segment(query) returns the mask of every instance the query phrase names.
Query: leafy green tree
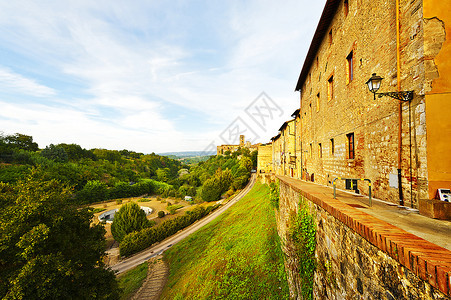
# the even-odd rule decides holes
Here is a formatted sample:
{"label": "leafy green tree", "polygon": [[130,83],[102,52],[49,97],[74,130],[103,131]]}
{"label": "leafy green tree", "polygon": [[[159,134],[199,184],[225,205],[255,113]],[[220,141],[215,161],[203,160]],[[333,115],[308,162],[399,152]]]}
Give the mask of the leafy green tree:
{"label": "leafy green tree", "polygon": [[170,169],[168,168],[158,168],[156,172],[158,180],[158,181],[167,182],[169,180],[170,176]]}
{"label": "leafy green tree", "polygon": [[91,180],[93,181],[88,181],[81,191],[77,194],[77,198],[80,202],[84,203],[97,202],[106,200],[108,197],[108,189],[106,184],[97,180]]}
{"label": "leafy green tree", "polygon": [[255,169],[257,168],[257,166],[258,150],[253,150],[255,151],[251,152],[250,156],[254,170]]}
{"label": "leafy green tree", "polygon": [[68,156],[68,159],[72,161],[76,161],[82,159],[82,158],[86,158],[94,160],[96,159],[96,157],[92,151],[88,150],[87,150],[76,144],[68,144],[62,143],[57,145],[57,147],[63,147],[66,152]]}
{"label": "leafy green tree", "polygon": [[150,223],[146,216],[145,212],[134,202],[129,202],[121,207],[117,213],[115,214],[111,228],[112,235],[116,241],[121,242],[124,236],[134,231],[138,231],[144,228],[150,227]]}
{"label": "leafy green tree", "polygon": [[92,213],[84,209],[80,210],[70,204],[68,200],[72,190],[55,180],[44,181],[39,170],[34,169],[29,177],[15,185],[0,183],[0,299],[118,299],[119,289],[113,272],[105,268],[103,262],[105,242],[104,236],[105,231],[102,225],[91,225]]}
{"label": "leafy green tree", "polygon": [[200,193],[202,200],[209,202],[218,200],[221,194],[219,188],[220,183],[219,182],[218,178],[214,177],[205,181],[201,188]]}
{"label": "leafy green tree", "polygon": [[51,144],[48,146],[46,146],[46,148],[42,150],[41,155],[56,162],[67,162],[68,160],[68,156],[66,152],[63,147],[57,146]]}
{"label": "leafy green tree", "polygon": [[241,158],[240,163],[241,166],[244,166],[249,173],[251,172],[253,166],[252,162],[250,158],[246,156],[245,156]]}
{"label": "leafy green tree", "polygon": [[38,144],[34,142],[33,141],[33,137],[31,136],[26,135],[18,133],[16,133],[16,134],[3,137],[3,140],[8,144],[17,149],[20,149],[30,151],[35,151],[39,150]]}

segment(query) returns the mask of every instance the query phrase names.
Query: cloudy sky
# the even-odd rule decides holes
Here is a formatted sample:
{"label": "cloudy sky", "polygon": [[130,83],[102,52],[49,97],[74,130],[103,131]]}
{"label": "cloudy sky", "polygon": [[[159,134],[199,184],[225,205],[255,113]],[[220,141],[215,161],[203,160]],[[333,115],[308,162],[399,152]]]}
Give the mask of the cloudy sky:
{"label": "cloudy sky", "polygon": [[245,1],[237,0],[218,1],[100,0],[55,0],[29,1],[0,1],[0,133],[8,134],[19,133],[31,135],[41,148],[52,143],[76,143],[85,148],[127,149],[145,153],[209,149],[214,145],[235,141],[232,132],[245,134],[252,141],[267,142],[282,124],[299,105],[299,96],[294,90],[299,73],[326,0],[295,0],[274,1],[264,0]]}

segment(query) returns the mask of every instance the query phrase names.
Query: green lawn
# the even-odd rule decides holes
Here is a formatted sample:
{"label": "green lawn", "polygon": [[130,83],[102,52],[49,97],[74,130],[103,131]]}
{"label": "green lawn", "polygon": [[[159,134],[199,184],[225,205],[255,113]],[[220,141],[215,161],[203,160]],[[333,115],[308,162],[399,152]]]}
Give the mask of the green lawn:
{"label": "green lawn", "polygon": [[276,223],[274,209],[270,207],[268,186],[257,183],[253,189],[241,200],[230,208],[214,221],[172,248],[165,252],[165,257],[170,265],[170,274],[161,299],[289,299],[289,291],[283,261],[283,255],[276,229]]}
{"label": "green lawn", "polygon": [[121,300],[125,300],[130,299],[139,288],[140,288],[147,276],[148,266],[148,262],[146,262],[132,269],[125,273],[118,276],[119,285],[122,290]]}

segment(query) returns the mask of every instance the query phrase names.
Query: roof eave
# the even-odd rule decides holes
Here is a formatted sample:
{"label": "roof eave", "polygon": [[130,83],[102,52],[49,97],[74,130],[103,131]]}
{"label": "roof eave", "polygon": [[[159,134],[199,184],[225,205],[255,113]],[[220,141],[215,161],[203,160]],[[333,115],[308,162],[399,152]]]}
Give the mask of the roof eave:
{"label": "roof eave", "polygon": [[334,17],[339,4],[342,0],[327,0],[317,27],[308,51],[300,74],[296,86],[295,91],[300,91],[305,80],[308,74],[310,68],[316,56],[317,52],[326,33]]}

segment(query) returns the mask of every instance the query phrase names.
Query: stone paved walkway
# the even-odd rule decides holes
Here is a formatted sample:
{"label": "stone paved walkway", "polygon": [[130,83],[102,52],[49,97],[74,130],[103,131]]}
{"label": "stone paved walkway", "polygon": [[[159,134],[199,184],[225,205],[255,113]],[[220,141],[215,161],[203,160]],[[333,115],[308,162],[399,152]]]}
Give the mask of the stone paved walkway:
{"label": "stone paved walkway", "polygon": [[143,299],[158,300],[167,280],[169,269],[167,265],[163,260],[163,256],[159,255],[149,260],[149,266],[147,278],[141,287],[137,292],[132,299],[134,300]]}

